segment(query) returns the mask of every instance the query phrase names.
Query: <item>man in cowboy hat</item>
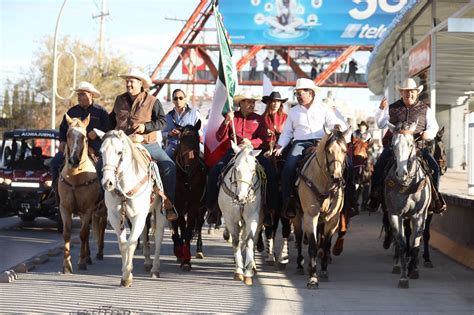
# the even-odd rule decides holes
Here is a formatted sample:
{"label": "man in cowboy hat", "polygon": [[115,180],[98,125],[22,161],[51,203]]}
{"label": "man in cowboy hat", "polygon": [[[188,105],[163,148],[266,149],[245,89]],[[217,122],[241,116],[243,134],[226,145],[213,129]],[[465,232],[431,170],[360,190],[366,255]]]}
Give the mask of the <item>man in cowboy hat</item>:
{"label": "man in cowboy hat", "polygon": [[[446,205],[442,197],[438,192],[439,180],[439,167],[436,161],[423,143],[434,138],[439,128],[434,111],[424,103],[418,99],[418,95],[423,89],[422,85],[418,86],[414,79],[408,78],[403,81],[401,85],[397,87],[402,98],[389,105],[387,99],[383,98],[375,114],[375,118],[378,128],[382,129],[386,127],[388,122],[395,125],[402,122],[407,122],[409,123],[418,122],[415,131],[414,137],[417,141],[417,147],[422,149],[422,153],[423,157],[428,163],[433,172],[433,184],[436,190],[436,194],[434,194],[435,207],[434,212],[440,213],[446,210]],[[391,146],[387,146],[383,151],[375,165],[374,172],[372,176],[371,189],[371,199],[368,205],[368,211],[377,211],[380,203],[381,187],[383,179],[384,171],[390,156],[393,152]]]}
{"label": "man in cowboy hat", "polygon": [[363,140],[366,141],[372,138],[370,132],[368,132],[368,125],[366,121],[362,121],[358,124],[358,128],[355,132],[354,130],[353,136],[354,138],[358,138]]}
{"label": "man in cowboy hat", "polygon": [[[109,117],[106,109],[102,106],[95,103],[94,99],[99,98],[101,94],[91,83],[85,81],[80,83],[78,87],[75,90],[77,94],[78,104],[72,107],[67,111],[67,115],[72,118],[79,118],[82,120],[89,116],[90,116],[90,122],[86,129],[88,140],[88,145],[98,159],[96,163],[96,171],[100,180],[102,176],[102,160],[100,156],[100,147],[102,142],[93,129],[96,128],[105,132],[109,131]],[[53,182],[57,183],[56,179],[58,179],[60,169],[64,162],[64,151],[66,146],[68,126],[65,116],[63,116],[59,129],[60,144],[58,150],[58,152],[52,160],[50,164]]]}
{"label": "man in cowboy hat", "polygon": [[[240,105],[240,110],[235,112],[231,111],[226,115],[225,119],[217,131],[216,136],[219,141],[227,139],[230,148],[230,142],[234,137],[234,131],[238,145],[243,144],[251,145],[255,149],[261,149],[268,140],[267,127],[262,117],[254,112],[255,108],[255,103],[258,99],[252,96],[248,93],[234,96],[234,104]],[[206,206],[209,210],[208,223],[211,224],[217,223],[218,215],[218,209],[216,205],[218,194],[218,188],[217,184],[218,178],[222,170],[232,158],[235,154],[231,147],[214,167],[210,170],[208,180],[206,195]],[[256,157],[265,170],[267,181],[267,194],[266,199],[267,205],[264,220],[264,225],[272,225],[270,212],[275,210],[277,206],[276,190],[277,192],[277,178],[275,170],[267,158],[261,154]],[[230,126],[233,119],[235,129]]]}
{"label": "man in cowboy hat", "polygon": [[111,127],[117,130],[122,130],[136,142],[141,143],[148,151],[153,159],[157,162],[165,193],[168,200],[165,201],[166,214],[168,221],[176,220],[178,215],[173,205],[175,196],[176,170],[174,163],[161,147],[157,140],[157,132],[165,126],[166,122],[163,107],[159,100],[146,91],[152,83],[150,77],[137,69],[130,69],[128,73],[120,76],[125,80],[127,92],[116,97],[113,110],[110,114]]}
{"label": "man in cowboy hat", "polygon": [[282,173],[282,200],[284,201],[283,212],[288,218],[294,218],[296,215],[295,209],[288,207],[288,202],[294,188],[296,179],[296,169],[298,161],[303,157],[303,150],[317,143],[325,135],[323,127],[334,128],[335,125],[339,125],[344,131],[347,127],[346,122],[337,116],[334,111],[316,102],[316,93],[319,89],[311,79],[301,78],[297,80],[295,89],[293,90],[299,104],[290,109],[282,132],[278,141],[275,154],[280,155],[285,147],[291,142],[292,146],[287,157]]}

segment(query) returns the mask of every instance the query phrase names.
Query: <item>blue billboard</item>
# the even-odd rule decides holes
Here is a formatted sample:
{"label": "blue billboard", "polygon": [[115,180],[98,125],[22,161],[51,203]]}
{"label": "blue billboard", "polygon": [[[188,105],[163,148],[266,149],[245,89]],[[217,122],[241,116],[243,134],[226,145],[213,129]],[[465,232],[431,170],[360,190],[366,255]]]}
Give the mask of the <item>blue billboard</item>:
{"label": "blue billboard", "polygon": [[397,13],[407,4],[408,0],[267,0],[219,0],[219,9],[224,18],[224,23],[230,35],[233,44],[299,45],[373,45],[382,36]]}

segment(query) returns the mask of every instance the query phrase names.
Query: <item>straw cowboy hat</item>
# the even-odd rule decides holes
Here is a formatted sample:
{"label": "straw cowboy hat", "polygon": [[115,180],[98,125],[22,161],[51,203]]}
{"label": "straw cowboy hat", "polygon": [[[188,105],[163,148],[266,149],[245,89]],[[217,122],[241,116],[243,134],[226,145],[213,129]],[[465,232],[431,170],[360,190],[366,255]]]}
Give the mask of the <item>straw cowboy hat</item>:
{"label": "straw cowboy hat", "polygon": [[152,82],[150,77],[141,71],[135,68],[130,68],[127,74],[119,75],[119,77],[121,77],[125,79],[130,77],[135,78],[141,81],[143,85],[143,88],[148,88],[151,86]]}
{"label": "straw cowboy hat", "polygon": [[404,90],[418,90],[418,94],[419,93],[423,90],[423,85],[418,86],[415,80],[411,78],[406,78],[402,83],[402,84],[397,86],[397,89],[401,91]]}
{"label": "straw cowboy hat", "polygon": [[73,91],[77,92],[82,91],[88,92],[92,94],[93,98],[97,98],[101,96],[101,93],[95,88],[93,84],[89,83],[90,82],[82,81],[84,82],[80,82],[79,86]]}
{"label": "straw cowboy hat", "polygon": [[304,89],[309,89],[314,91],[315,93],[319,91],[319,88],[312,80],[304,78],[298,78],[296,82],[296,87],[295,85],[294,91]]}
{"label": "straw cowboy hat", "polygon": [[280,101],[283,103],[284,103],[289,99],[287,98],[281,98],[280,92],[274,91],[272,92],[271,92],[269,96],[263,96],[262,101],[263,103],[267,104],[271,102],[272,101],[277,100],[275,101]]}
{"label": "straw cowboy hat", "polygon": [[233,97],[233,101],[235,106],[238,106],[242,100],[250,99],[252,100],[259,101],[262,99],[253,96],[247,91],[246,91],[241,94],[238,94]]}

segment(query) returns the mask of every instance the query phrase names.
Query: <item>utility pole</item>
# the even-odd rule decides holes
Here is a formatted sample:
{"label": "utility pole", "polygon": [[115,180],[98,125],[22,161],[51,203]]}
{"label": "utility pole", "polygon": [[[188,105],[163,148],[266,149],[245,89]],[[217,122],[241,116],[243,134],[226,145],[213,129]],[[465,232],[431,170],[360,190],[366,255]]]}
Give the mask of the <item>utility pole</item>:
{"label": "utility pole", "polygon": [[106,0],[102,0],[101,11],[99,15],[93,16],[94,20],[96,18],[100,18],[100,25],[99,44],[98,61],[100,69],[103,69],[104,53],[104,41],[105,17],[109,15],[110,15],[108,11],[106,13]]}

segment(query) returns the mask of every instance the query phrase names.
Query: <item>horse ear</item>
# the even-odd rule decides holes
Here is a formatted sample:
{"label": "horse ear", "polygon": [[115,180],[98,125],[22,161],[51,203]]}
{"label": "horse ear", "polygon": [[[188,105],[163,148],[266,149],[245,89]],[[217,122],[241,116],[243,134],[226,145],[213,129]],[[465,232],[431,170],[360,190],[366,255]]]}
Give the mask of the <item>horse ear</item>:
{"label": "horse ear", "polygon": [[88,114],[88,115],[83,121],[82,119],[82,123],[86,126],[88,126],[90,121],[90,114]]}
{"label": "horse ear", "polygon": [[323,125],[323,129],[326,135],[327,135],[331,134],[331,130],[330,129],[325,126],[327,125]]}
{"label": "horse ear", "polygon": [[443,137],[445,129],[444,125],[438,132],[438,134],[437,132],[439,138],[441,139]]}
{"label": "horse ear", "polygon": [[103,132],[103,131],[96,128],[93,128],[93,130],[100,139],[102,139],[105,134],[105,132]]}
{"label": "horse ear", "polygon": [[397,127],[389,122],[387,122],[387,126],[393,134],[394,133],[395,133],[396,128]]}
{"label": "horse ear", "polygon": [[194,127],[196,130],[200,130],[201,128],[201,120],[199,119],[194,126]]}
{"label": "horse ear", "polygon": [[250,155],[254,156],[252,157],[256,157],[263,151],[261,150],[252,150],[250,153]]}
{"label": "horse ear", "polygon": [[234,152],[235,153],[237,154],[241,150],[239,146],[232,140],[231,141],[231,146]]}
{"label": "horse ear", "polygon": [[66,112],[65,116],[66,122],[69,124],[67,125],[71,125],[73,122],[73,120]]}

